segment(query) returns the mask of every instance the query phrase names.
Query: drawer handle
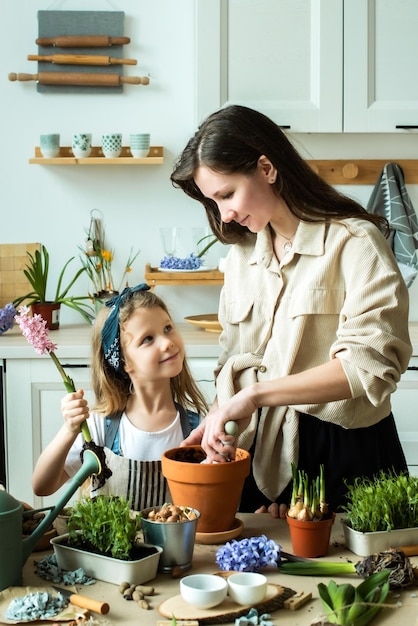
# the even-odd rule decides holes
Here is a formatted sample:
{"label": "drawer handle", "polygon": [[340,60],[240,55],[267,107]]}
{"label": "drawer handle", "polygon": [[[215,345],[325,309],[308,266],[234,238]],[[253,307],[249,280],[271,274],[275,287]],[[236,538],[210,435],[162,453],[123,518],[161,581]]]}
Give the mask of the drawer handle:
{"label": "drawer handle", "polygon": [[63,363],[62,366],[65,370],[66,368],[71,369],[83,369],[91,367],[87,364],[73,364]]}

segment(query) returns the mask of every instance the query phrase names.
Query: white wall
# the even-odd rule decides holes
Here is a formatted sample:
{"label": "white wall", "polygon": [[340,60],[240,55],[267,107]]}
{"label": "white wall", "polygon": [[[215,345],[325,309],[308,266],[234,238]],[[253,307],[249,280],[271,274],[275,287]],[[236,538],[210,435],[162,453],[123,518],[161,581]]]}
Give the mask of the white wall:
{"label": "white wall", "polygon": [[[71,0],[59,2],[24,0],[9,1],[3,7],[0,46],[0,75],[2,79],[0,125],[3,148],[0,153],[1,179],[0,190],[1,206],[0,243],[13,243],[38,241],[46,245],[51,257],[53,279],[69,256],[78,255],[78,246],[83,245],[92,209],[99,209],[103,215],[108,242],[115,252],[116,282],[131,247],[140,248],[141,253],[130,276],[130,284],[142,281],[145,263],[157,265],[163,254],[158,227],[165,225],[179,225],[191,232],[191,226],[206,225],[203,209],[171,186],[169,178],[174,160],[196,128],[195,101],[197,84],[194,68],[194,15],[196,0],[111,1]],[[125,34],[131,37],[131,44],[125,48],[126,56],[138,58],[138,65],[126,68],[126,74],[150,75],[150,86],[125,86],[123,94],[38,94],[35,82],[11,82],[6,79],[9,72],[37,72],[37,64],[26,60],[28,54],[37,54],[36,39],[38,35],[37,10],[121,10],[125,12]],[[151,132],[151,145],[164,145],[166,162],[161,166],[106,166],[72,167],[28,165],[42,132],[60,132],[62,145],[70,145],[72,132],[93,132],[93,145],[99,145],[101,132],[123,132],[125,146],[130,132]],[[297,145],[310,158],[417,158],[416,136],[307,135],[295,137]],[[162,288],[158,291],[167,300],[176,321],[190,314],[216,312],[219,288]],[[366,204],[371,187],[345,187],[345,191]],[[411,288],[411,319],[418,320],[418,284]],[[65,307],[61,314],[61,323],[82,321]],[[414,206],[418,207],[418,194],[416,187],[409,189]],[[220,244],[218,254],[223,254]]]}

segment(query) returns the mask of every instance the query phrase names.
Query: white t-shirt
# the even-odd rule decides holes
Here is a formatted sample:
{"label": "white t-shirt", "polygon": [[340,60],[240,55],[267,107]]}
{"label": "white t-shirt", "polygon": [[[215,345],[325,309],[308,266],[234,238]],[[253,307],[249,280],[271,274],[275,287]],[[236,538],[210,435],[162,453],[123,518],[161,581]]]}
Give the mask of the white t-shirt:
{"label": "white t-shirt", "polygon": [[[119,424],[120,448],[121,454],[127,458],[145,461],[153,461],[160,460],[164,451],[178,446],[184,439],[179,412],[171,424],[163,430],[155,432],[148,432],[140,430],[131,423],[124,411]],[[100,446],[104,446],[106,430],[106,419],[102,414],[91,413],[87,421],[93,441]],[[70,477],[74,475],[81,465],[80,455],[84,441],[81,433],[74,443],[66,459],[65,470]]]}

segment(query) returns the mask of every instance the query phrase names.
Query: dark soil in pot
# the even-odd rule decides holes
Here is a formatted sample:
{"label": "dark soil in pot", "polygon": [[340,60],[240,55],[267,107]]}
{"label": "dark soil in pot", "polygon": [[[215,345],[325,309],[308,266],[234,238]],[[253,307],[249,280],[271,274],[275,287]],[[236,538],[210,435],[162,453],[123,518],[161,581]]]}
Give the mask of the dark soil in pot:
{"label": "dark soil in pot", "polygon": [[[135,561],[143,559],[158,552],[156,548],[151,546],[135,545],[132,549],[129,556],[128,561]],[[77,549],[86,552],[94,554],[99,554],[108,557],[113,558],[110,552],[106,553],[100,552],[97,548],[93,546],[88,542],[83,541],[77,543],[71,542],[67,539],[66,541],[61,541],[61,545]]]}
{"label": "dark soil in pot", "polygon": [[186,448],[179,448],[169,452],[171,453],[166,455],[173,460],[181,462],[201,464],[199,463],[206,459],[206,454],[202,448],[184,447]]}

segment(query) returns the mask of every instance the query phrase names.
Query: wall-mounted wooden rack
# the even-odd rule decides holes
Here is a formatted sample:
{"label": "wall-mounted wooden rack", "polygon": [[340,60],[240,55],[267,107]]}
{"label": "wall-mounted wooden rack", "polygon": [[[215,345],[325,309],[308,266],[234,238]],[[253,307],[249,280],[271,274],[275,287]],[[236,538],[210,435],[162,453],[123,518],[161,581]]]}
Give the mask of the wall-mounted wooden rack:
{"label": "wall-mounted wooden rack", "polygon": [[180,272],[160,271],[157,267],[152,267],[148,263],[145,268],[144,279],[150,287],[161,285],[187,285],[191,286],[202,285],[208,286],[215,285],[222,285],[224,281],[224,274],[218,270],[202,271],[198,272],[194,271],[186,272]]}
{"label": "wall-mounted wooden rack", "polygon": [[35,157],[28,160],[30,164],[51,165],[159,165],[164,163],[164,148],[161,146],[151,146],[147,157],[143,158],[136,158],[132,157],[129,147],[122,147],[122,151],[120,156],[116,158],[108,158],[104,157],[101,147],[93,147],[90,156],[86,158],[75,158],[71,147],[60,147],[60,152],[58,156],[54,158],[47,158],[43,157],[39,147],[35,147]]}
{"label": "wall-mounted wooden rack", "polygon": [[388,162],[397,163],[403,169],[405,182],[407,184],[418,184],[418,160],[391,159],[379,160],[357,160],[348,159],[344,160],[309,160],[307,161],[314,171],[331,185],[373,185],[377,183],[384,167]]}

